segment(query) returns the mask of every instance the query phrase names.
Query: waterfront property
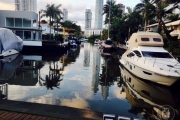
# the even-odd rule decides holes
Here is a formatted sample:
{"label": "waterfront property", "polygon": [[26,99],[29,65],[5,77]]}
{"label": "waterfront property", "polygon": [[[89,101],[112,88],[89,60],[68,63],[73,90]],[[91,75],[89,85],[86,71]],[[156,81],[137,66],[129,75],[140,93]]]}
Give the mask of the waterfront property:
{"label": "waterfront property", "polygon": [[4,10],[0,10],[0,27],[11,29],[14,33],[22,39],[25,40],[42,40],[42,30],[39,28],[38,23],[38,14],[33,12],[25,11],[18,11]]}
{"label": "waterfront property", "polygon": [[[169,34],[172,35],[170,36],[177,37],[177,39],[180,39],[180,20],[176,20],[178,21],[169,22],[165,22],[167,23],[165,24],[168,30],[172,30],[173,31]],[[146,26],[146,31],[156,32],[158,28],[158,25],[160,24],[156,23],[154,24],[153,24]]]}

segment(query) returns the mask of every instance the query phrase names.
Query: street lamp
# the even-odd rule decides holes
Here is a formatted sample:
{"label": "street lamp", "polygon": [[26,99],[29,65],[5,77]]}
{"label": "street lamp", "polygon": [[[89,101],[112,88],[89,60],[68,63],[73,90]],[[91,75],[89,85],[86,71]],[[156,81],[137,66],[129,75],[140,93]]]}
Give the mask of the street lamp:
{"label": "street lamp", "polygon": [[108,31],[108,40],[110,36],[110,34],[109,36],[110,28],[110,17],[111,5],[111,1],[113,0],[109,0],[110,3],[109,8],[109,18]]}
{"label": "street lamp", "polygon": [[41,28],[40,21],[40,17],[41,11],[39,11],[39,26],[38,24],[39,30]]}

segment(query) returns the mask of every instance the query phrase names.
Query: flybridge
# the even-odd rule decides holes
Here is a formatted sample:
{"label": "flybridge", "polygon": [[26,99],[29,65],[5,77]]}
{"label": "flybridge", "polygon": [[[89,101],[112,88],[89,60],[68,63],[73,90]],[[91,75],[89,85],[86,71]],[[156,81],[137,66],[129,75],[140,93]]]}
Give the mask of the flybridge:
{"label": "flybridge", "polygon": [[133,33],[128,42],[130,48],[134,47],[143,46],[155,46],[162,47],[164,45],[163,40],[161,35],[157,33],[147,32],[136,32],[138,33]]}

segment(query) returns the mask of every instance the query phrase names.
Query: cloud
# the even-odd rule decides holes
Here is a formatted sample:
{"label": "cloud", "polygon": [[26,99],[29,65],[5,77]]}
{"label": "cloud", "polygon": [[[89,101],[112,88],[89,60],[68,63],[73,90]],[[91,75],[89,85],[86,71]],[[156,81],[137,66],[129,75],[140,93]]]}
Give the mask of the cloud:
{"label": "cloud", "polygon": [[88,104],[85,100],[81,99],[71,99],[73,100],[66,99],[62,99],[61,102],[61,106],[65,106],[77,108],[86,109],[90,106]]}

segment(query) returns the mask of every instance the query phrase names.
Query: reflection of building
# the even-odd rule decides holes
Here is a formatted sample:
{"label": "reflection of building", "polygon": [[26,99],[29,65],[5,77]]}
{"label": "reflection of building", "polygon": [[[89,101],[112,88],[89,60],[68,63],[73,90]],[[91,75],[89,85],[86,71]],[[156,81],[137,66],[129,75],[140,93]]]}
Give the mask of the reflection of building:
{"label": "reflection of building", "polygon": [[90,44],[88,43],[84,43],[84,62],[83,66],[85,67],[89,67],[90,65]]}
{"label": "reflection of building", "polygon": [[92,17],[92,13],[90,9],[86,9],[85,14],[85,31],[87,29],[91,29],[91,23]]}
{"label": "reflection of building", "polygon": [[18,11],[31,11],[36,13],[37,11],[37,0],[15,0],[15,10]]}
{"label": "reflection of building", "polygon": [[63,21],[67,21],[68,19],[68,10],[67,9],[63,9],[63,15],[64,13]]}
{"label": "reflection of building", "polygon": [[101,86],[102,94],[102,96],[104,100],[107,99],[107,98],[109,94],[109,86]]}
{"label": "reflection of building", "polygon": [[94,29],[101,30],[102,30],[102,26],[103,22],[102,24],[103,20],[103,15],[102,17],[103,9],[103,0],[96,0],[95,14],[95,22]]}
{"label": "reflection of building", "polygon": [[37,84],[38,80],[38,72],[39,70],[43,65],[41,61],[42,60],[41,56],[23,56],[23,61],[20,67],[18,68],[17,69],[15,73],[13,78],[9,79],[8,83],[12,85],[18,85],[29,86],[33,86]]}
{"label": "reflection of building", "polygon": [[95,47],[93,49],[93,67],[92,71],[93,69],[92,80],[92,91],[95,93],[97,93],[98,89],[99,79],[100,65],[100,54],[99,50]]}

